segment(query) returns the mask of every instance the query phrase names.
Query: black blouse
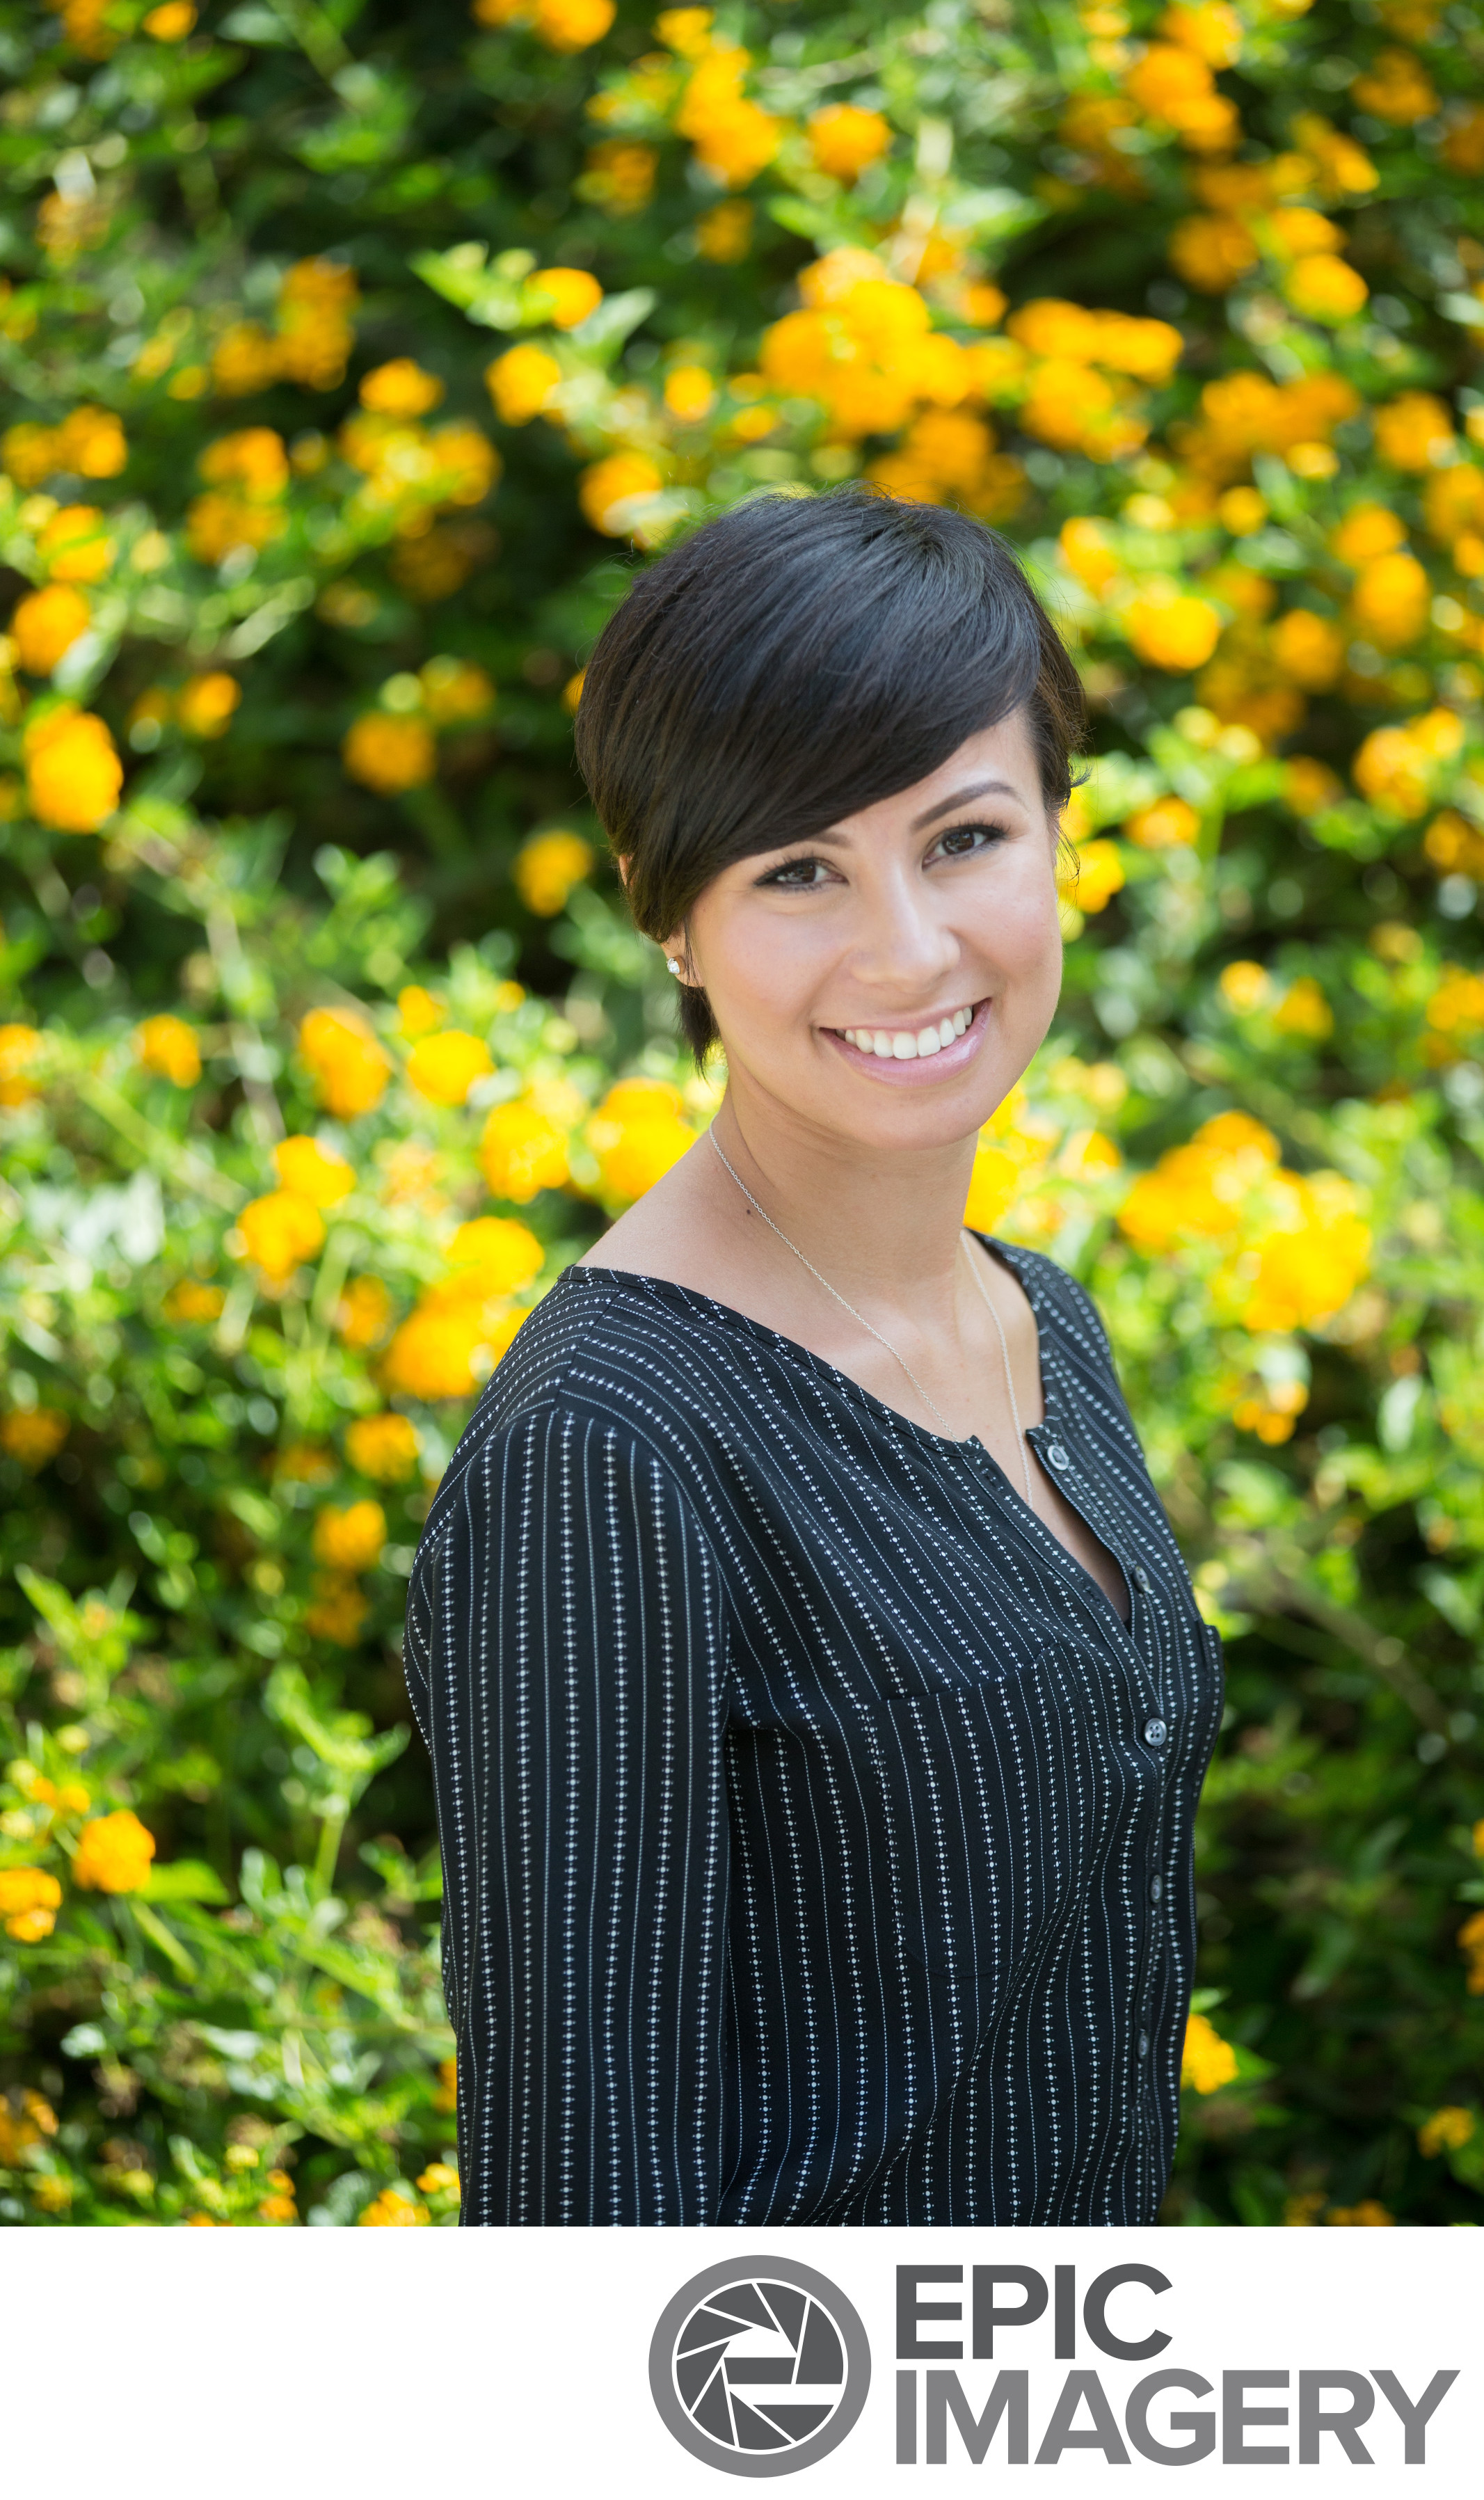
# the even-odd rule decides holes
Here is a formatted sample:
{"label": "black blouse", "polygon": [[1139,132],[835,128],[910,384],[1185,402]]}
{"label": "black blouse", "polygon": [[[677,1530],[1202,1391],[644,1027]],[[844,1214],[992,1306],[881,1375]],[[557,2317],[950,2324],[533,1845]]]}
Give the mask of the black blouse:
{"label": "black blouse", "polygon": [[933,1435],[794,1342],[676,1285],[608,1269],[567,1269],[498,1365],[432,1505],[412,1578],[405,1649],[411,1696],[434,1763],[445,1871],[445,1978],[456,2038],[464,2221],[478,2224],[1148,2224],[1171,2172],[1195,1931],[1191,1824],[1221,1712],[1220,1642],[1202,1621],[1086,1294],[1047,1258],[995,1243],[1025,1288],[1038,1320],[1046,1420],[1029,1435],[1060,1487],[1128,1576],[1130,1627],[980,1445]]}

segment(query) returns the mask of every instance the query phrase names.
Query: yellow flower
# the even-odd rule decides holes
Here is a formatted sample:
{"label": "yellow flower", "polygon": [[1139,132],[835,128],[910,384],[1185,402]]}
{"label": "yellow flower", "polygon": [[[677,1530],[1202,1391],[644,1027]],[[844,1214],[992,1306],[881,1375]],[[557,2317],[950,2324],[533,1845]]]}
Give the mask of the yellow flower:
{"label": "yellow flower", "polygon": [[445,1009],[442,1003],[421,985],[410,985],[399,991],[397,1003],[402,1035],[410,1040],[414,1040],[437,1029],[444,1019]]}
{"label": "yellow flower", "polygon": [[553,326],[566,331],[578,326],[602,303],[603,289],[589,272],[575,268],[553,267],[536,271],[527,282],[531,289],[539,291]]}
{"label": "yellow flower", "polygon": [[328,1504],[318,1512],[314,1523],[313,1548],[315,1559],[340,1572],[351,1575],[372,1567],[379,1560],[385,1544],[386,1523],[381,1504],[367,1497],[343,1508]]}
{"label": "yellow flower", "polygon": [[1374,2199],[1364,2199],[1352,2208],[1335,2207],[1325,2216],[1327,2225],[1371,2227],[1394,2226],[1395,2219],[1383,2205]]}
{"label": "yellow flower", "polygon": [[697,247],[701,257],[719,265],[734,265],[745,259],[751,245],[754,225],[754,214],[750,203],[742,200],[724,200],[697,219],[695,230]]}
{"label": "yellow flower", "polygon": [[1199,152],[1225,152],[1233,147],[1239,129],[1236,105],[1215,89],[1211,63],[1182,43],[1151,43],[1126,75],[1125,83],[1129,95],[1145,114],[1176,130],[1189,148]]}
{"label": "yellow flower", "polygon": [[336,1118],[350,1118],[377,1105],[390,1074],[391,1061],[363,1018],[349,1009],[312,1009],[299,1028],[299,1048],[313,1074],[324,1105]]}
{"label": "yellow flower", "polygon": [[1456,810],[1444,808],[1430,824],[1424,839],[1424,851],[1431,864],[1444,873],[1459,872],[1477,878],[1484,873],[1484,837]]}
{"label": "yellow flower", "polygon": [[312,1635],[349,1649],[358,1642],[370,1612],[369,1603],[355,1581],[331,1572],[317,1578],[313,1596],[304,1615],[305,1628]]}
{"label": "yellow flower", "polygon": [[1219,611],[1207,601],[1168,586],[1151,585],[1124,610],[1124,625],[1137,655],[1151,665],[1176,674],[1200,668],[1209,658],[1222,630]]}
{"label": "yellow flower", "polygon": [[621,450],[597,461],[582,472],[578,487],[578,502],[584,516],[592,527],[605,536],[619,537],[630,535],[639,518],[638,507],[660,492],[663,481],[659,470],[646,455]]}
{"label": "yellow flower", "polygon": [[379,1343],[389,1331],[392,1309],[391,1298],[380,1278],[362,1276],[348,1281],[337,1308],[334,1323],[337,1332],[346,1344],[357,1349],[366,1349]]}
{"label": "yellow flower", "polygon": [[715,404],[717,393],[713,377],[705,367],[689,364],[674,368],[666,378],[664,392],[665,403],[671,413],[683,422],[698,422],[708,414]]}
{"label": "yellow flower", "polygon": [[428,717],[439,727],[453,726],[481,718],[493,707],[497,693],[493,682],[481,667],[450,655],[437,655],[425,663],[419,674]]}
{"label": "yellow flower", "polygon": [[491,1315],[480,1301],[444,1303],[430,1299],[419,1305],[396,1332],[384,1361],[383,1375],[387,1389],[430,1401],[468,1396],[506,1350],[525,1316],[522,1310]]}
{"label": "yellow flower", "polygon": [[58,2121],[53,2109],[41,2093],[29,2089],[13,2090],[0,2097],[0,2166],[15,2168],[20,2155],[46,2138],[54,2137],[58,2131]]}
{"label": "yellow flower", "polygon": [[431,2195],[451,2193],[457,2196],[460,2188],[459,2173],[453,2165],[444,2162],[433,2162],[419,2176],[415,2184],[420,2192]]}
{"label": "yellow flower", "polygon": [[1181,1],[1168,9],[1157,29],[1168,41],[1185,46],[1214,68],[1228,67],[1238,58],[1243,39],[1243,25],[1235,9],[1227,5],[1225,0],[1202,0],[1202,5],[1185,5]]}
{"label": "yellow flower", "polygon": [[17,1023],[0,1024],[0,1106],[16,1107],[34,1098],[38,1089],[30,1071],[43,1055],[41,1039],[34,1028]]}
{"label": "yellow flower", "polygon": [[1188,2019],[1182,2052],[1181,2086],[1194,2088],[1202,2095],[1209,2094],[1237,2078],[1238,2070],[1237,2056],[1231,2045],[1220,2037],[1205,2016],[1193,2012]]}
{"label": "yellow flower", "polygon": [[600,1168],[604,1189],[612,1199],[630,1203],[643,1196],[692,1146],[694,1135],[681,1118],[679,1093],[662,1080],[629,1079],[612,1086],[588,1125],[587,1137]]}
{"label": "yellow flower", "polygon": [[693,141],[699,167],[734,189],[742,187],[775,157],[785,125],[743,95],[743,82],[751,58],[743,48],[719,45],[704,52],[695,64],[674,125],[678,134]]}
{"label": "yellow flower", "polygon": [[321,1209],[335,1203],[350,1193],[355,1184],[354,1171],[343,1156],[327,1152],[312,1137],[297,1135],[285,1138],[273,1149],[274,1164],[281,1188]]}
{"label": "yellow flower", "polygon": [[1402,724],[1374,731],[1364,740],[1353,759],[1352,773],[1358,789],[1373,803],[1400,816],[1413,817],[1422,813],[1428,803],[1430,780],[1439,763],[1450,761],[1463,744],[1463,725],[1457,714],[1440,707]]}
{"label": "yellow flower", "polygon": [[1305,609],[1296,607],[1277,619],[1270,633],[1270,649],[1284,674],[1305,690],[1322,691],[1336,683],[1344,661],[1344,638],[1336,625]]}
{"label": "yellow flower", "polygon": [[1452,170],[1471,176],[1484,175],[1484,107],[1475,104],[1468,107],[1460,120],[1456,121],[1444,136],[1441,148],[1442,157]]}
{"label": "yellow flower", "polygon": [[[358,2217],[360,2226],[402,2227],[429,2224],[430,2219],[426,2207],[412,2202],[388,2188],[370,2202]],[[562,5],[574,11],[586,7],[600,7],[608,10],[610,21],[612,14],[612,0],[560,0]],[[557,6],[557,0],[550,0],[550,5]]]}
{"label": "yellow flower", "polygon": [[23,739],[29,802],[39,822],[62,832],[83,833],[95,831],[115,812],[122,785],[122,767],[106,724],[98,716],[66,705],[53,707],[26,729]]}
{"label": "yellow flower", "polygon": [[1340,561],[1353,568],[1362,566],[1372,558],[1389,552],[1402,544],[1406,535],[1404,525],[1394,512],[1378,505],[1363,504],[1352,508],[1331,536],[1330,545]]}
{"label": "yellow flower", "polygon": [[1186,283],[1204,293],[1224,294],[1258,262],[1259,248],[1245,226],[1237,217],[1221,215],[1196,215],[1179,221],[1172,230],[1168,247],[1171,263]]}
{"label": "yellow flower", "polygon": [[561,367],[545,349],[524,343],[510,349],[485,367],[484,379],[499,417],[511,426],[525,423],[540,412],[562,380]]}
{"label": "yellow flower", "polygon": [[378,711],[361,714],[346,731],[342,749],[346,767],[351,776],[380,795],[393,796],[429,782],[436,773],[437,751],[433,734],[426,721],[415,715]]}
{"label": "yellow flower", "polygon": [[1458,967],[1445,965],[1435,990],[1426,1008],[1427,1022],[1434,1031],[1445,1036],[1468,1036],[1484,1030],[1484,978],[1465,971]]}
{"label": "yellow flower", "polygon": [[1377,452],[1390,466],[1408,472],[1426,473],[1455,441],[1451,416],[1444,403],[1430,393],[1412,390],[1374,410],[1372,422]]}
{"label": "yellow flower", "polygon": [[1417,639],[1427,624],[1432,594],[1425,570],[1413,555],[1401,551],[1373,558],[1362,567],[1352,590],[1352,611],[1356,624],[1381,648],[1400,648]]}
{"label": "yellow flower", "polygon": [[1268,1003],[1271,987],[1268,974],[1261,965],[1248,961],[1236,961],[1224,967],[1217,985],[1223,998],[1237,1013],[1249,1013]]}
{"label": "yellow flower", "polygon": [[224,1305],[225,1296],[220,1288],[186,1277],[170,1290],[163,1306],[166,1318],[177,1324],[208,1324],[219,1316]]}
{"label": "yellow flower", "polygon": [[563,1187],[570,1176],[566,1130],[530,1101],[516,1101],[495,1106],[487,1117],[479,1147],[480,1166],[492,1196],[519,1204],[528,1204],[543,1189]]}
{"label": "yellow flower", "polygon": [[454,1027],[424,1037],[413,1046],[407,1064],[407,1076],[414,1090],[433,1102],[453,1107],[464,1102],[473,1084],[491,1072],[493,1064],[487,1045],[475,1036]]}
{"label": "yellow flower", "polygon": [[224,734],[241,700],[241,689],[235,679],[225,672],[211,672],[188,679],[177,700],[177,718],[188,735],[212,740]]}
{"label": "yellow flower", "polygon": [[1247,1114],[1228,1111],[1206,1122],[1187,1144],[1169,1150],[1155,1167],[1136,1181],[1119,1213],[1120,1229],[1139,1247],[1155,1255],[1171,1249],[1183,1234],[1219,1238],[1237,1231],[1250,1196],[1279,1164],[1279,1148],[1271,1133]]}
{"label": "yellow flower", "polygon": [[407,1417],[388,1411],[355,1421],[346,1432],[346,1450],[351,1464],[362,1474],[383,1484],[405,1481],[416,1467],[420,1442],[415,1429]]}
{"label": "yellow flower", "polygon": [[1434,2158],[1439,2152],[1460,2150],[1472,2139],[1476,2128],[1475,2113],[1458,2104],[1438,2108],[1419,2128],[1417,2142],[1424,2157]]}
{"label": "yellow flower", "polygon": [[544,1261],[543,1246],[526,1226],[509,1218],[483,1217],[459,1227],[445,1254],[452,1276],[451,1286],[440,1290],[462,1296],[504,1297],[534,1279]]}
{"label": "yellow flower", "polygon": [[10,630],[19,667],[34,676],[49,675],[63,656],[88,628],[91,610],[84,597],[67,583],[55,582],[20,600],[12,616]]}
{"label": "yellow flower", "polygon": [[182,41],[194,28],[198,16],[192,0],[162,0],[162,4],[149,11],[141,21],[143,31],[157,42],[171,44]]}
{"label": "yellow flower", "polygon": [[600,143],[588,151],[577,188],[580,196],[617,214],[632,214],[646,205],[652,196],[658,163],[657,148],[629,141],[615,140]]}
{"label": "yellow flower", "polygon": [[1104,525],[1090,517],[1076,516],[1064,523],[1058,541],[1061,553],[1070,570],[1094,593],[1102,593],[1118,572],[1118,561],[1111,548]]}
{"label": "yellow flower", "polygon": [[1328,1037],[1334,1032],[1334,1014],[1319,983],[1309,975],[1303,975],[1293,981],[1275,1013],[1274,1022],[1278,1030],[1300,1038],[1320,1040]]}
{"label": "yellow flower", "polygon": [[0,1870],[0,1916],[9,1934],[19,1942],[38,1942],[52,1931],[55,1922],[54,1914],[61,1901],[61,1888],[55,1877],[39,1867],[13,1867]]}
{"label": "yellow flower", "polygon": [[889,123],[881,114],[847,104],[835,104],[824,107],[809,116],[807,132],[813,160],[822,172],[843,181],[853,183],[862,172],[881,158],[889,149],[892,135]]}
{"label": "yellow flower", "polygon": [[1094,914],[1102,911],[1110,900],[1126,883],[1126,873],[1117,843],[1100,837],[1088,841],[1078,849],[1075,871],[1069,875],[1066,885],[1067,900],[1083,913]]}
{"label": "yellow flower", "polygon": [[148,1071],[166,1078],[178,1088],[190,1088],[200,1079],[201,1062],[197,1038],[192,1029],[177,1016],[164,1014],[147,1019],[136,1029],[133,1045],[140,1062]]}
{"label": "yellow flower", "polygon": [[1177,796],[1168,795],[1139,809],[1128,820],[1125,831],[1130,839],[1139,848],[1158,850],[1187,846],[1196,842],[1200,832],[1200,818],[1194,807]]}
{"label": "yellow flower", "polygon": [[153,1836],[130,1810],[119,1810],[82,1825],[73,1864],[73,1880],[81,1887],[117,1894],[138,1891],[148,1881],[149,1865],[157,1850]]}
{"label": "yellow flower", "polygon": [[1311,319],[1326,323],[1338,323],[1355,317],[1369,298],[1369,287],[1359,273],[1334,253],[1322,252],[1304,255],[1294,262],[1284,277],[1283,290],[1293,309]]}
{"label": "yellow flower", "polygon": [[1369,73],[1354,82],[1350,92],[1361,110],[1401,127],[1409,126],[1437,114],[1438,95],[1415,54],[1401,49],[1387,47],[1378,51]]}
{"label": "yellow flower", "polygon": [[420,417],[441,403],[445,395],[445,384],[410,357],[399,357],[375,369],[363,378],[358,390],[359,403],[368,410],[392,416]]}
{"label": "yellow flower", "polygon": [[319,1210],[311,1201],[282,1188],[250,1201],[237,1216],[237,1229],[244,1245],[241,1255],[252,1263],[268,1282],[280,1285],[288,1281],[301,1264],[316,1255],[325,1240],[325,1229]]}
{"label": "yellow flower", "polygon": [[531,837],[517,853],[512,872],[516,888],[527,908],[544,917],[553,917],[565,907],[572,890],[591,872],[595,856],[592,846],[580,837],[564,829],[554,829]]}
{"label": "yellow flower", "polygon": [[115,543],[108,534],[105,515],[94,508],[82,505],[61,507],[45,524],[38,537],[36,551],[55,582],[95,582],[107,572],[114,556]]}
{"label": "yellow flower", "polygon": [[1255,1333],[1287,1333],[1320,1324],[1345,1306],[1369,1270],[1372,1235],[1359,1213],[1358,1193],[1337,1173],[1321,1171],[1303,1177],[1283,1173],[1271,1193],[1271,1211],[1246,1252],[1216,1281],[1217,1299],[1231,1303],[1242,1326]]}
{"label": "yellow flower", "polygon": [[1294,755],[1284,766],[1283,794],[1287,804],[1296,815],[1307,819],[1337,804],[1343,794],[1336,776],[1317,759]]}

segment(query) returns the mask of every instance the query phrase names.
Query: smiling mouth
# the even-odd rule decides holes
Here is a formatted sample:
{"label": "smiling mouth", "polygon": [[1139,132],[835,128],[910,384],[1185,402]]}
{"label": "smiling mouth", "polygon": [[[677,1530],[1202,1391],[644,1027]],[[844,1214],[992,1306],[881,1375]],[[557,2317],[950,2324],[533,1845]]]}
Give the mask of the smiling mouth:
{"label": "smiling mouth", "polygon": [[949,1047],[970,1029],[977,1007],[967,1005],[947,1011],[938,1019],[910,1029],[859,1027],[835,1030],[844,1043],[866,1057],[902,1061],[931,1058]]}

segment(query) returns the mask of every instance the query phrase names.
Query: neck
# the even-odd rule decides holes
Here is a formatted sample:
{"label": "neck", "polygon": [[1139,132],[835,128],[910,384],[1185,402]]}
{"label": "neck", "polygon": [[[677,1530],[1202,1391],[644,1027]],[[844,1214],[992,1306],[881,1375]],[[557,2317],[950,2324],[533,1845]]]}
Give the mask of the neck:
{"label": "neck", "polygon": [[[738,1177],[793,1247],[815,1266],[848,1300],[909,1304],[922,1319],[936,1306],[951,1312],[959,1279],[963,1212],[976,1141],[973,1135],[949,1145],[907,1152],[874,1150],[835,1135],[822,1135],[733,1083],[715,1122],[714,1139]],[[717,1178],[726,1190],[737,1184],[717,1162]]]}

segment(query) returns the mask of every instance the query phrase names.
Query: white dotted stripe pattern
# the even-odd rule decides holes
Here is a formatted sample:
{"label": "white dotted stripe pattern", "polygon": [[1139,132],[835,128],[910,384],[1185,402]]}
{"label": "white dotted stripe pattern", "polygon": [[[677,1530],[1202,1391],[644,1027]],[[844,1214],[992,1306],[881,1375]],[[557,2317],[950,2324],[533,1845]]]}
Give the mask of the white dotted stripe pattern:
{"label": "white dotted stripe pattern", "polygon": [[405,1644],[409,1690],[434,1765],[445,1873],[445,1978],[456,2036],[464,2221],[477,2224],[1144,2224],[1154,2220],[1171,2164],[1195,1929],[1191,1824],[1221,1710],[1220,1645],[1201,1619],[1086,1294],[1040,1255],[995,1244],[1025,1286],[1039,1327],[1046,1416],[1030,1442],[1128,1577],[1130,1627],[981,1448],[929,1434],[793,1342],[678,1286],[600,1269],[569,1268],[521,1332],[482,1398],[432,1505],[412,1579]]}

